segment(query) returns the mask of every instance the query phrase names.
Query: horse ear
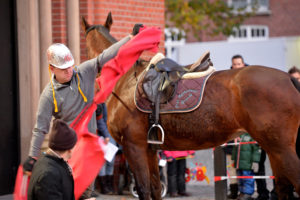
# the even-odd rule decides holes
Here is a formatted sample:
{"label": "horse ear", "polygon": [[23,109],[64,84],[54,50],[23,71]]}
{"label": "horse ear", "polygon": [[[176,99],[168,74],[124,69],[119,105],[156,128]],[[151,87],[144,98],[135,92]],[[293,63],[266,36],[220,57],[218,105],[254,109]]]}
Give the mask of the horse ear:
{"label": "horse ear", "polygon": [[110,11],[108,15],[104,26],[110,31],[111,26],[113,23],[112,15]]}
{"label": "horse ear", "polygon": [[81,27],[84,32],[86,32],[86,31],[90,26],[87,22],[83,16],[81,16]]}

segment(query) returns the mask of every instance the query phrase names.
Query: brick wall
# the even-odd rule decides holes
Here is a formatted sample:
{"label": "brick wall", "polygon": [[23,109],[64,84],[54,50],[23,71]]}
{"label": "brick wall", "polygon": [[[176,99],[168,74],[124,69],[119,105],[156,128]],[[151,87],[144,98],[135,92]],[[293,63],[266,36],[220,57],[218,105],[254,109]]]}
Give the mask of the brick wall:
{"label": "brick wall", "polygon": [[[80,0],[80,15],[85,17],[89,24],[103,24],[110,10],[112,12],[113,24],[111,30],[111,34],[118,40],[130,33],[135,23],[142,23],[148,26],[156,26],[161,27],[163,30],[165,25],[164,14],[164,0],[125,0],[127,1],[119,0]],[[65,0],[52,0],[53,36],[53,42],[59,42],[66,43],[67,39],[66,34],[66,19]],[[81,30],[80,42],[81,56],[81,62],[87,59],[86,55],[85,38],[83,31]],[[163,52],[164,50],[164,36],[162,35],[162,41],[160,45],[160,51]],[[142,57],[148,59],[152,54],[147,54]]]}
{"label": "brick wall", "polygon": [[52,0],[52,29],[53,43],[62,43],[67,44],[67,37],[66,18],[66,5],[65,0]]}

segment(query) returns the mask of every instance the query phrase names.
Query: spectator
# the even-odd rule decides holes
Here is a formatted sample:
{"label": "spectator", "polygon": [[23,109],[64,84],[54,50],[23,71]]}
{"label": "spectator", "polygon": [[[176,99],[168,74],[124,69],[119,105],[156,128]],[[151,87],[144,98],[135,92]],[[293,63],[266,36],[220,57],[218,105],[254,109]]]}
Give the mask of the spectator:
{"label": "spectator", "polygon": [[[266,185],[266,180],[264,179],[256,179],[257,188],[258,198],[257,196],[256,200],[268,200],[269,198],[269,192]],[[243,67],[247,66],[249,65],[245,64],[243,57],[240,55],[236,55],[232,57],[232,69],[242,68]],[[254,175],[263,176],[265,175],[265,167],[266,153],[262,148],[261,151],[261,159],[260,157],[258,172]]]}
{"label": "spectator", "polygon": [[294,66],[287,72],[290,74],[290,75],[296,79],[297,79],[298,82],[300,82],[300,69],[299,69]]}
{"label": "spectator", "polygon": [[37,161],[33,169],[28,189],[28,200],[42,200],[46,199],[53,200],[51,199],[62,200],[75,200],[74,191],[74,182],[71,168],[66,161],[72,157],[72,149],[75,145],[77,141],[77,136],[74,130],[72,129],[64,122],[61,120],[58,119],[54,120],[49,139],[49,148],[45,154]]}
{"label": "spectator", "polygon": [[[103,194],[113,194],[114,192],[113,187],[113,183],[114,159],[110,162],[106,161],[101,169],[99,174],[96,180],[97,180],[97,186],[100,186],[100,192]],[[105,141],[106,145],[109,141],[110,142],[115,145],[117,145],[116,141],[113,139],[108,130],[107,125],[107,109],[105,103],[101,103],[103,104],[99,104],[96,111],[97,123],[98,135],[103,137]]]}
{"label": "spectator", "polygon": [[189,196],[186,192],[185,176],[186,164],[186,157],[195,153],[194,151],[163,151],[167,159],[167,164],[168,188],[168,192],[170,196],[170,197],[185,196]]}
{"label": "spectator", "polygon": [[236,69],[241,68],[247,66],[248,66],[248,65],[244,63],[244,60],[242,56],[240,55],[234,55],[231,60],[232,60],[232,64],[231,69]]}
{"label": "spectator", "polygon": [[[232,154],[232,146],[230,145],[223,148],[226,155],[227,166],[229,166],[228,172],[229,174],[229,176],[236,176],[236,168],[234,167],[232,159],[231,160]],[[226,196],[230,199],[236,199],[238,196],[238,183],[237,179],[230,179],[230,183],[229,188],[230,186],[230,192],[228,196]],[[241,68],[246,66],[243,58],[241,55],[234,55],[231,60],[232,63],[231,68],[232,69],[236,69]],[[229,142],[229,144],[234,142],[233,140]]]}
{"label": "spectator", "polygon": [[[256,144],[239,144],[238,146],[234,146],[233,150],[232,151],[232,160],[234,160],[235,168],[236,166],[238,176],[253,176],[255,171],[256,173],[258,170],[258,164],[260,160],[260,157],[261,151],[258,145]],[[251,196],[254,192],[254,179],[239,179],[239,188],[240,194],[238,198],[240,200],[252,200]],[[239,142],[249,142],[254,141],[248,133],[244,133],[244,134],[239,137],[241,138],[238,138]]]}

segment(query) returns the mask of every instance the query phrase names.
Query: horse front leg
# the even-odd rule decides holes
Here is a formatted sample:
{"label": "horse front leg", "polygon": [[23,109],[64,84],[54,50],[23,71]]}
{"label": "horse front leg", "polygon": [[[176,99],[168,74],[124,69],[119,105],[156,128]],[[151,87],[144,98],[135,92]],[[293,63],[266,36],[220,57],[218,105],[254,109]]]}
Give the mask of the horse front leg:
{"label": "horse front leg", "polygon": [[148,152],[148,162],[150,174],[150,180],[151,192],[151,196],[153,200],[161,200],[161,190],[162,190],[161,186],[159,170],[158,162],[157,151],[155,151],[149,148],[147,152]]}
{"label": "horse front leg", "polygon": [[129,164],[131,170],[134,176],[137,191],[140,200],[150,200],[150,174],[147,156],[147,148],[144,147],[146,146],[140,146],[136,144],[130,142],[126,142],[124,148],[124,153]]}

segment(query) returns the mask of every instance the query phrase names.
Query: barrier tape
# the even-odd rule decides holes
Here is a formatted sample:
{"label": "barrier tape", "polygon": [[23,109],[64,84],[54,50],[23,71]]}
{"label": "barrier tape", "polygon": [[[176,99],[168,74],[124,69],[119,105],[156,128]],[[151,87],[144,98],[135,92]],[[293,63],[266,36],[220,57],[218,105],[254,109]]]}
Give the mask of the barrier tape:
{"label": "barrier tape", "polygon": [[274,176],[215,176],[214,179],[215,182],[224,180],[233,178],[234,179],[273,179],[276,177]]}
{"label": "barrier tape", "polygon": [[257,142],[256,141],[252,141],[250,142],[239,142],[229,143],[225,143],[221,145],[222,147],[227,146],[231,146],[238,145],[242,144],[240,145],[245,144],[257,144]]}

